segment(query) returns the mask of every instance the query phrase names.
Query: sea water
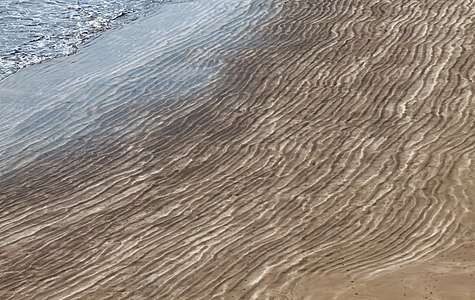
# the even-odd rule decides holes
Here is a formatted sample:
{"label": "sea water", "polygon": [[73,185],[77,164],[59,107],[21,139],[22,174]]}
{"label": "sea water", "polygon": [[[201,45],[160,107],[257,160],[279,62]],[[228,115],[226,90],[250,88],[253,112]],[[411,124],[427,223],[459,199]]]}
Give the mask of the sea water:
{"label": "sea water", "polygon": [[106,30],[118,27],[134,20],[158,8],[164,0],[31,0],[0,0],[0,80],[29,65],[39,63],[57,57],[67,56],[76,53],[83,43],[95,37]]}

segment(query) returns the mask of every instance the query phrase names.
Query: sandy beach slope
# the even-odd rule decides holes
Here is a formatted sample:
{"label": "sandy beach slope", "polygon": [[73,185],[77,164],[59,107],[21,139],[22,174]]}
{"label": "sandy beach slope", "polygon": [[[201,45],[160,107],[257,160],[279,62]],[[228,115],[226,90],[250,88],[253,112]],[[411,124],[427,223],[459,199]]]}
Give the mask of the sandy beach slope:
{"label": "sandy beach slope", "polygon": [[231,1],[198,1],[164,4],[158,12],[118,30],[108,32],[79,50],[79,54],[30,67],[0,82],[0,299],[420,299],[475,299],[475,13],[473,0],[430,0],[413,1],[357,0],[311,1],[235,0]]}

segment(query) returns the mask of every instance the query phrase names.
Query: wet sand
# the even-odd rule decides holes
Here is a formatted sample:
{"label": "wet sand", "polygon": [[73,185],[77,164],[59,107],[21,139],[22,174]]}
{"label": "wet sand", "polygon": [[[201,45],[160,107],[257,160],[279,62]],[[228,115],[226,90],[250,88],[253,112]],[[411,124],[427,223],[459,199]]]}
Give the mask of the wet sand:
{"label": "wet sand", "polygon": [[0,299],[475,299],[475,150],[475,12],[471,1],[336,1],[199,1],[164,5],[159,12],[124,28],[108,32],[81,50],[77,55],[30,67],[0,82]]}

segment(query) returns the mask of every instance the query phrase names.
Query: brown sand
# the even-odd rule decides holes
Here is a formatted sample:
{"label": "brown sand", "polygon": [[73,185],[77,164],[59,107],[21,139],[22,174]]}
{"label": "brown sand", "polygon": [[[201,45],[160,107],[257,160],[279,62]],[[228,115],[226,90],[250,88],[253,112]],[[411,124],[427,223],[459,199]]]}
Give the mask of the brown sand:
{"label": "brown sand", "polygon": [[[475,299],[475,208],[475,3],[467,0],[387,1],[380,0],[250,1],[247,6],[197,2],[172,6],[190,12],[182,28],[162,25],[159,15],[133,25],[138,49],[110,50],[107,43],[122,42],[120,30],[98,40],[77,56],[24,71],[0,83],[0,94],[14,102],[29,96],[38,103],[54,103],[35,108],[19,124],[14,136],[1,138],[4,162],[0,186],[0,299]],[[75,62],[81,59],[86,63],[101,55],[97,45],[104,45],[105,59],[86,67]],[[2,109],[5,116],[19,121],[19,111],[29,112],[27,105],[16,110]],[[127,63],[119,66],[105,57],[128,57]],[[57,77],[54,88],[42,89],[43,85]],[[159,28],[175,28],[176,33],[167,34]]]}

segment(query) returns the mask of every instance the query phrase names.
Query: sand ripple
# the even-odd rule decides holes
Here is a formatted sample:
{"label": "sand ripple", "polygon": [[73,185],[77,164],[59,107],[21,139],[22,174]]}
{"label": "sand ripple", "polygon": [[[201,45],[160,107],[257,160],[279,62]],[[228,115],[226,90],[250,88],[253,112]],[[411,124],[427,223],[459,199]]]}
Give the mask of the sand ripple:
{"label": "sand ripple", "polygon": [[431,259],[474,239],[473,207],[475,163],[475,70],[473,1],[392,1],[338,0],[334,1],[271,1],[197,2],[165,5],[160,14],[101,38],[79,55],[21,72],[0,83],[0,94],[4,96],[0,134],[0,293],[3,299],[89,298],[106,299],[298,299],[302,281],[340,273],[348,279],[370,278],[391,270]]}

